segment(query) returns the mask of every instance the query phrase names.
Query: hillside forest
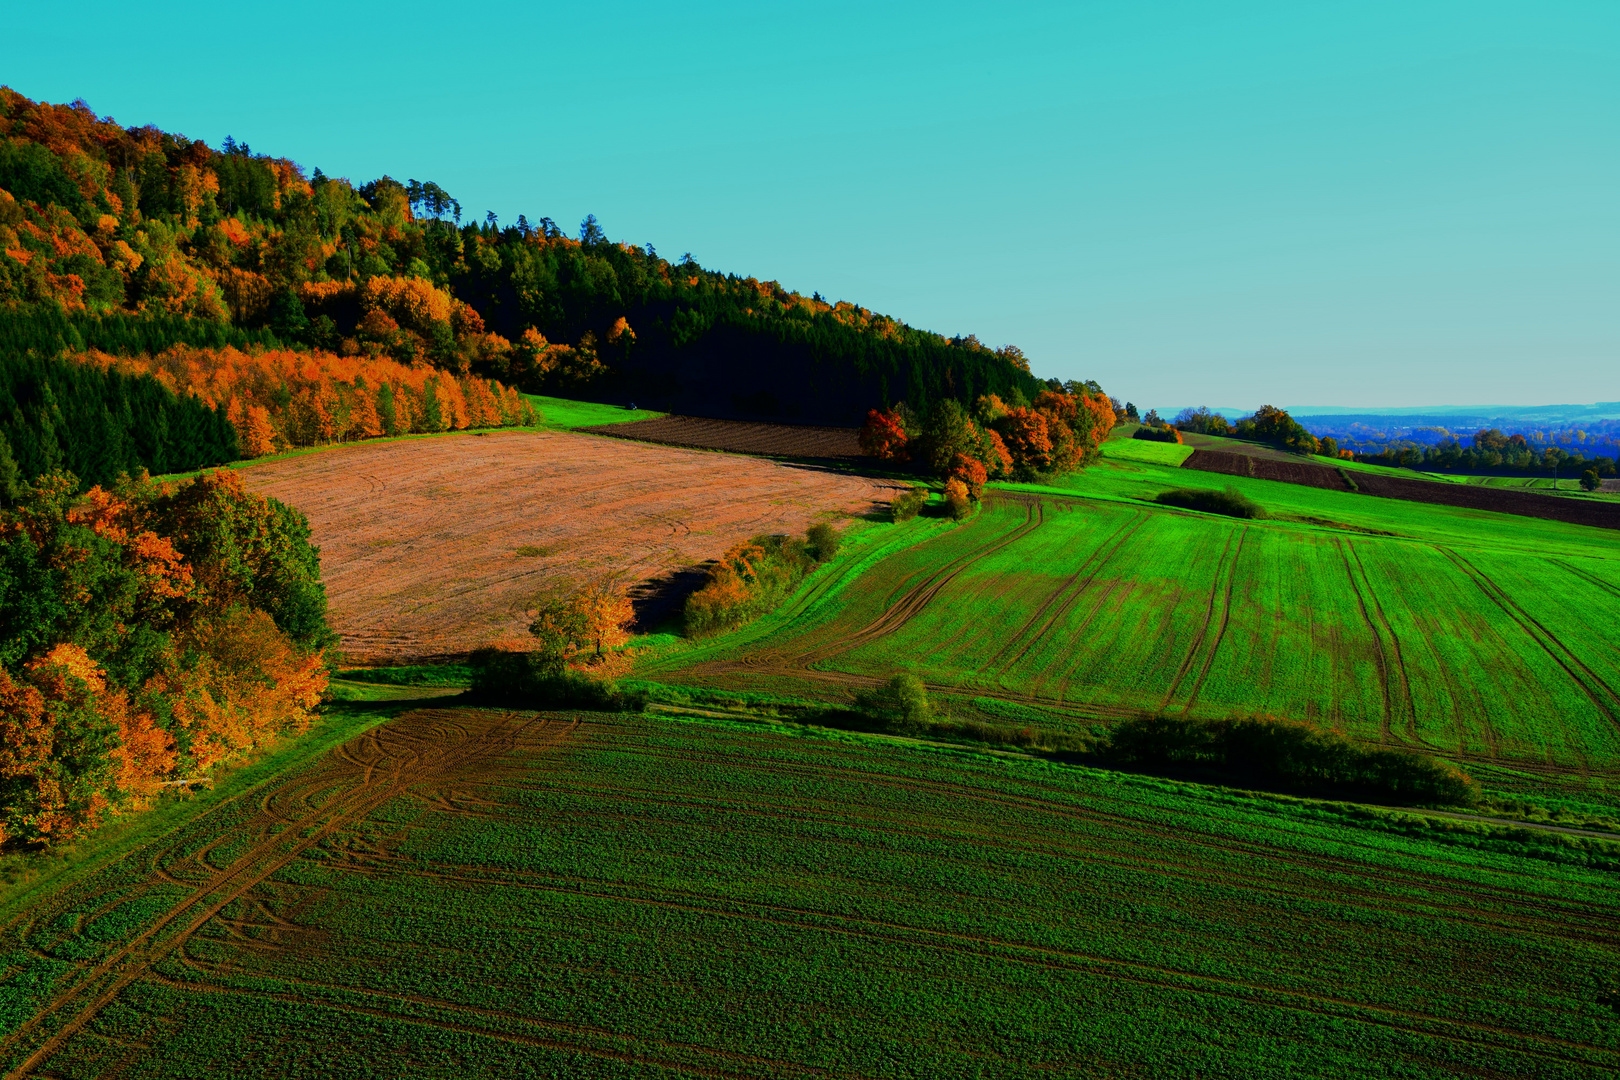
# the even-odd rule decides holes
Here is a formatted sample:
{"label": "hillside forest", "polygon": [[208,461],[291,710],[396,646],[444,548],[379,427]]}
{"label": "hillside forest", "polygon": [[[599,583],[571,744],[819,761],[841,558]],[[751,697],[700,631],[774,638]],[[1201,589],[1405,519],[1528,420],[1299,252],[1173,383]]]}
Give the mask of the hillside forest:
{"label": "hillside forest", "polygon": [[870,408],[906,402],[923,415],[944,399],[968,406],[989,394],[1032,401],[1044,388],[1017,347],[989,348],[970,335],[946,338],[850,303],[803,296],[772,282],[704,269],[689,254],[672,263],[649,246],[610,241],[593,216],[571,237],[549,219],[464,220],[460,203],[436,183],[385,176],[357,184],[226,139],[220,148],[151,127],[123,128],[79,102],[52,106],[0,88],[0,301],[10,312],[0,343],[6,354],[86,370],[82,391],[60,366],[0,398],[0,425],[22,476],[70,461],[86,482],[113,476],[85,462],[131,458],[117,447],[48,447],[56,416],[111,414],[119,443],[134,439],[148,468],[196,468],[231,456],[218,424],[195,415],[174,419],[161,455],[119,420],[124,409],[139,417],[145,377],[228,412],[240,453],[389,430],[386,398],[393,399],[397,429],[422,430],[525,419],[513,391],[561,393],[699,414],[857,426]]}

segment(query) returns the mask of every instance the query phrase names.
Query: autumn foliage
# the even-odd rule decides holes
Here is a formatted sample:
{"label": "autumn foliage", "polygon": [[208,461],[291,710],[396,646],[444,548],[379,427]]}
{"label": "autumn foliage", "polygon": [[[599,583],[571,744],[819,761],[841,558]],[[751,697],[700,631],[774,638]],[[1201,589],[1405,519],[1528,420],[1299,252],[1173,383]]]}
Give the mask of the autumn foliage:
{"label": "autumn foliage", "polygon": [[1026,479],[1070,472],[1090,462],[1116,420],[1109,398],[1089,385],[1069,384],[1066,390],[1049,389],[1039,392],[1033,403],[1009,404],[995,394],[980,397],[971,412],[949,398],[938,401],[924,418],[918,418],[903,405],[888,411],[871,410],[860,435],[863,452],[883,460],[914,460],[926,464],[939,477],[959,483],[966,498],[977,502],[988,479]]}
{"label": "autumn foliage", "polygon": [[149,799],[165,779],[192,777],[275,736],[307,725],[326,684],[325,650],[330,640],[317,560],[301,514],[245,490],[236,475],[222,470],[170,491],[150,482],[130,482],[111,492],[98,486],[80,499],[71,475],[47,475],[0,517],[0,843],[54,844],[94,826],[107,812]]}
{"label": "autumn foliage", "polygon": [[177,394],[194,396],[225,411],[235,430],[243,457],[256,457],[282,450],[389,435],[535,424],[536,412],[518,392],[493,381],[455,374],[423,364],[406,365],[383,357],[337,355],[320,351],[209,349],[176,346],[156,356],[116,357],[101,353],[84,353],[78,361],[133,374],[149,374]]}

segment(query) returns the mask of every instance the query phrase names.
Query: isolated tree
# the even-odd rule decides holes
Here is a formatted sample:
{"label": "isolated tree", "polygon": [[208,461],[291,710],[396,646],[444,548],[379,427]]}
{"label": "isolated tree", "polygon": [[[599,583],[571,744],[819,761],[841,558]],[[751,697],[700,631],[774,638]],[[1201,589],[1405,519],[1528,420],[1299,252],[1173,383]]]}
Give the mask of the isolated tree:
{"label": "isolated tree", "polygon": [[1593,468],[1584,472],[1580,480],[1580,484],[1583,489],[1587,491],[1596,491],[1602,486],[1602,480],[1597,469]]}

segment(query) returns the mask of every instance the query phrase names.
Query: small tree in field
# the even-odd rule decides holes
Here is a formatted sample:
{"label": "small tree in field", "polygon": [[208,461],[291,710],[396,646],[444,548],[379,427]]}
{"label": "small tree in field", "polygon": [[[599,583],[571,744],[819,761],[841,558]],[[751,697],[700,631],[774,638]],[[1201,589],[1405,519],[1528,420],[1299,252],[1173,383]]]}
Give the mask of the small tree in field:
{"label": "small tree in field", "polygon": [[585,586],[571,593],[557,592],[542,599],[529,630],[538,643],[537,660],[544,667],[558,671],[585,653],[593,660],[600,663],[605,651],[623,644],[629,639],[628,629],[635,616],[629,600],[613,581],[603,580]]}
{"label": "small tree in field", "polygon": [[1583,489],[1590,492],[1598,490],[1601,486],[1602,480],[1596,468],[1585,471],[1580,480],[1580,484]]}

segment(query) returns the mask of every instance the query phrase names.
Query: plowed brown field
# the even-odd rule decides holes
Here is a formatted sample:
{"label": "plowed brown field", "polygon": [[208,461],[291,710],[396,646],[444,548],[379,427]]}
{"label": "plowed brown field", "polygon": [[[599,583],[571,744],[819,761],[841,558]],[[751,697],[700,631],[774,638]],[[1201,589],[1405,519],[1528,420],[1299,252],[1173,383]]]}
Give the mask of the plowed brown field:
{"label": "plowed brown field", "polygon": [[335,627],[348,663],[379,664],[451,656],[525,632],[532,598],[551,581],[620,572],[627,583],[652,581],[720,555],[730,544],[758,533],[799,532],[831,512],[862,513],[892,494],[890,482],[759,460],[564,433],[493,433],[342,447],[247,468],[242,475],[251,489],[283,500],[308,514],[320,552]]}
{"label": "plowed brown field", "polygon": [[[1355,490],[1375,496],[1520,515],[1611,529],[1620,528],[1620,506],[1600,501],[1538,494],[1527,491],[1402,478],[1357,470],[1352,476]],[[1352,490],[1339,469],[1298,460],[1281,460],[1273,456],[1198,449],[1183,464],[1182,468],[1273,480],[1335,490]]]}
{"label": "plowed brown field", "polygon": [[858,428],[800,426],[707,419],[679,416],[668,417],[582,429],[610,436],[669,445],[773,456],[849,460],[861,458]]}

